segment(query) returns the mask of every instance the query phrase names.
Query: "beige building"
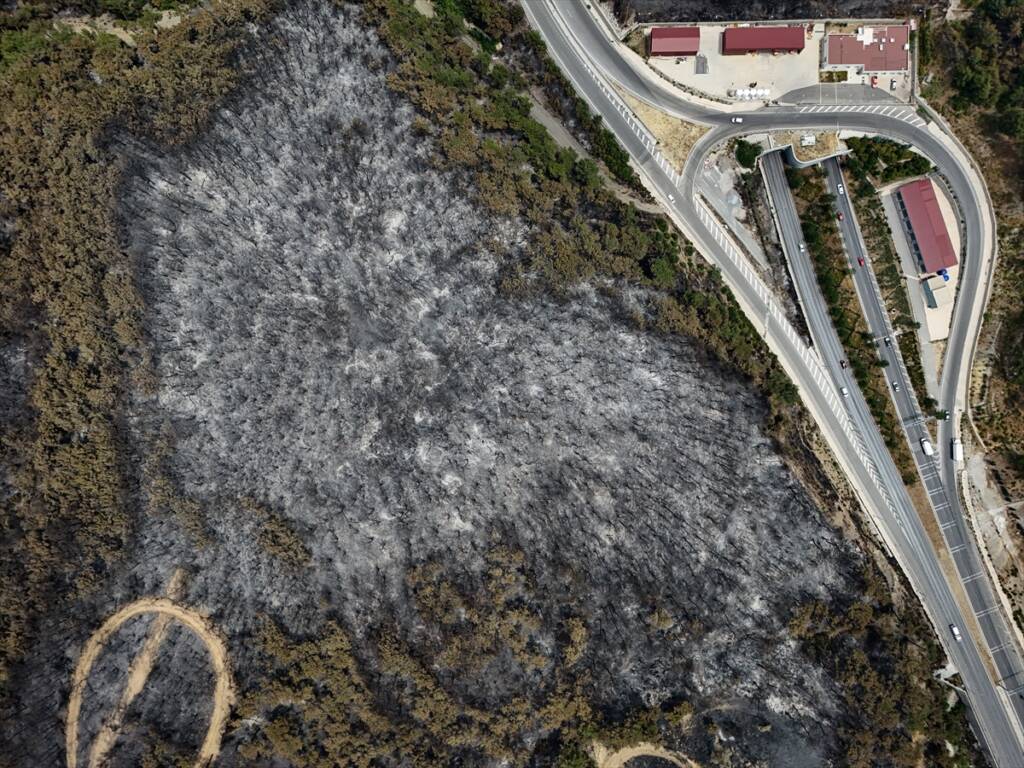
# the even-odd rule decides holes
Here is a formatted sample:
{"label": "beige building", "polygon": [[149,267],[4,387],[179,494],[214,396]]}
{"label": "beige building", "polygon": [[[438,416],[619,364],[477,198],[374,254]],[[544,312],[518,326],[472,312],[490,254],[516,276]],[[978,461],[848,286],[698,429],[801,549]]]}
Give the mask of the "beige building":
{"label": "beige building", "polygon": [[953,304],[954,300],[953,288],[950,281],[946,281],[940,276],[934,276],[922,282],[922,287],[928,308],[936,309]]}

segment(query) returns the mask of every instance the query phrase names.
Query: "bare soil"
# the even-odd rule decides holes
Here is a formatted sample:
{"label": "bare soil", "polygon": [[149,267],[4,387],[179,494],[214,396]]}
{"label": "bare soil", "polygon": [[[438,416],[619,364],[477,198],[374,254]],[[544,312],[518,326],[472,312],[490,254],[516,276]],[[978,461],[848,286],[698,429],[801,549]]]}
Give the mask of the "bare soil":
{"label": "bare soil", "polygon": [[657,140],[661,151],[676,171],[681,173],[686,161],[696,142],[709,130],[707,126],[702,126],[671,116],[640,101],[616,85],[616,90],[632,110],[648,128]]}
{"label": "bare soil", "polygon": [[213,695],[213,711],[195,765],[201,766],[210,764],[220,751],[220,743],[235,696],[226,647],[223,641],[208,620],[196,611],[177,604],[168,598],[143,598],[130,603],[111,615],[89,639],[79,657],[72,679],[71,695],[68,705],[66,732],[66,756],[68,768],[75,768],[78,760],[78,726],[83,698],[90,680],[90,672],[107,642],[128,620],[143,614],[156,613],[159,621],[152,629],[149,640],[131,668],[128,681],[118,709],[98,735],[90,752],[89,768],[99,766],[117,738],[117,727],[129,703],[142,689],[152,669],[153,659],[171,620],[176,621],[186,626],[200,638],[209,652],[216,679]]}

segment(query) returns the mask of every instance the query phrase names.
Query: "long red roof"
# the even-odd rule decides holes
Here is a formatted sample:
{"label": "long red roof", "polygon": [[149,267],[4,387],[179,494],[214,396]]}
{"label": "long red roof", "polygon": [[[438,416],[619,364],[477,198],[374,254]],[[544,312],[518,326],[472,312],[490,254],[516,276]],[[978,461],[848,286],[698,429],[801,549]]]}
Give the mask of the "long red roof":
{"label": "long red roof", "polygon": [[700,39],[700,27],[660,27],[651,29],[650,55],[694,55],[699,51]]}
{"label": "long red roof", "polygon": [[905,25],[897,26],[869,28],[871,42],[867,43],[853,35],[829,35],[827,43],[827,64],[832,65],[859,65],[867,72],[901,71],[907,69],[909,64],[909,52],[906,47],[909,39],[909,28]]}
{"label": "long red roof", "polygon": [[957,258],[940,209],[934,187],[929,179],[921,179],[901,186],[897,190],[903,202],[926,272],[936,272],[940,269],[948,268],[957,264]]}
{"label": "long red roof", "polygon": [[729,27],[723,31],[723,54],[730,54],[763,51],[802,51],[805,46],[805,34],[802,26],[752,26],[750,27]]}

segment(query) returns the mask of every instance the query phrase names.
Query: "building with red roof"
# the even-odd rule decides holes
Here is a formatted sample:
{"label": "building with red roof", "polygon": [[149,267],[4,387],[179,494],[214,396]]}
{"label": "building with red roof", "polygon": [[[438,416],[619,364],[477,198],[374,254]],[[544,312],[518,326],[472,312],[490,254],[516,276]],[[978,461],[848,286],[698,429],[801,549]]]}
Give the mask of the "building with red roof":
{"label": "building with red roof", "polygon": [[779,52],[796,53],[801,52],[805,46],[805,34],[802,26],[751,26],[749,27],[730,27],[724,30],[722,36],[722,52],[726,55],[736,55],[760,52],[781,53]]}
{"label": "building with red roof", "polygon": [[897,189],[896,197],[902,218],[909,235],[916,260],[924,273],[934,273],[951,267],[957,264],[957,256],[954,251],[938,201],[936,192],[930,179],[921,179],[903,185]]}
{"label": "building with red roof", "polygon": [[651,30],[650,41],[650,56],[689,56],[698,54],[700,42],[700,27],[656,27]]}
{"label": "building with red roof", "polygon": [[881,27],[863,27],[858,30],[856,35],[842,34],[829,35],[827,39],[825,62],[826,66],[856,66],[863,72],[891,72],[904,71],[909,68],[909,27],[905,25]]}

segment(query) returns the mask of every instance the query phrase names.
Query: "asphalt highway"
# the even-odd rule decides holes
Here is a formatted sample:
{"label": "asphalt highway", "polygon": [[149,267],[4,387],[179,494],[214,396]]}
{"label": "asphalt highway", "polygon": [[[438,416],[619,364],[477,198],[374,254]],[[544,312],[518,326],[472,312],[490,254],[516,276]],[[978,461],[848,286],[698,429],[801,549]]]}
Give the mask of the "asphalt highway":
{"label": "asphalt highway", "polygon": [[[912,115],[893,116],[869,111],[813,112],[775,106],[744,114],[742,123],[731,122],[735,114],[717,113],[685,99],[638,74],[606,37],[580,2],[533,0],[524,4],[528,17],[544,38],[554,59],[631,155],[648,184],[698,250],[718,266],[740,304],[793,379],[887,545],[914,587],[962,678],[981,739],[996,766],[1024,767],[1024,751],[1019,736],[1022,712],[1011,697],[991,679],[972,636],[965,630],[962,642],[953,641],[948,625],[968,627],[932,546],[858,390],[838,364],[842,352],[826,314],[813,320],[814,349],[807,348],[795,333],[773,297],[694,193],[694,182],[710,149],[732,135],[791,128],[844,128],[889,136],[915,145],[937,165],[949,183],[960,205],[969,252],[961,268],[961,286],[943,374],[942,392],[952,400],[962,396],[963,358],[973,347],[987,275],[983,255],[987,236],[983,210],[969,176],[967,159],[929,131]],[[662,159],[656,143],[617,95],[614,84],[659,109],[713,127],[696,146],[680,176]],[[799,253],[799,230],[784,212],[780,221],[788,254]],[[797,292],[812,292],[805,275]],[[1002,620],[995,611],[978,619]],[[1006,646],[1007,659],[1016,658],[1015,649]],[[986,580],[982,573],[964,587]],[[839,394],[842,385],[849,389],[849,398]],[[787,187],[783,198],[792,206]]]}
{"label": "asphalt highway", "polygon": [[[863,240],[852,203],[848,195],[836,194],[835,209],[844,216],[838,223],[853,274],[854,283],[869,328],[879,346],[880,356],[887,362],[886,371],[890,393],[917,464],[918,471],[946,543],[1000,679],[1001,686],[1011,693],[1012,704],[1019,717],[1024,721],[1024,700],[1020,693],[1022,666],[1006,627],[998,616],[997,602],[991,590],[976,541],[966,525],[956,488],[945,483],[939,468],[944,464],[953,467],[951,438],[943,439],[942,426],[952,427],[952,421],[939,421],[940,440],[933,446],[934,456],[927,456],[921,446],[922,439],[934,443],[907,372],[873,272],[871,259]],[[834,157],[824,163],[831,191],[845,184],[839,162]],[[955,482],[955,471],[947,475]],[[859,259],[864,259],[864,267],[859,265]]]}
{"label": "asphalt highway", "polygon": [[[799,219],[785,175],[781,154],[773,151],[762,158],[765,176],[783,246],[801,305],[815,346],[821,351],[837,386],[849,393],[844,399],[852,418],[868,445],[884,484],[891,490],[902,538],[918,561],[929,592],[941,612],[943,624],[935,622],[963,679],[987,679],[981,656],[963,625],[960,609],[945,582],[926,531],[903,487],[899,472],[888,452],[850,369],[841,366],[845,352],[832,324],[809,254],[804,246]],[[896,353],[895,340],[890,347],[883,341],[889,334],[880,303],[869,301],[868,305],[884,332],[880,340],[880,353],[891,363],[885,368],[892,396],[902,417],[912,421],[907,429],[916,441],[929,438],[917,411],[909,381],[905,380]],[[938,480],[933,457],[929,459],[918,442],[913,448],[929,490],[944,498],[944,490]],[[866,256],[863,250],[854,250],[849,256],[859,294],[870,291],[869,299],[875,295],[868,268],[859,266],[856,258]],[[853,225],[848,196],[836,194],[837,205],[844,211],[844,230]],[[954,641],[950,624],[961,628],[962,642]],[[841,177],[830,175],[831,190],[837,191]],[[974,699],[969,682],[968,691],[973,705]]]}

